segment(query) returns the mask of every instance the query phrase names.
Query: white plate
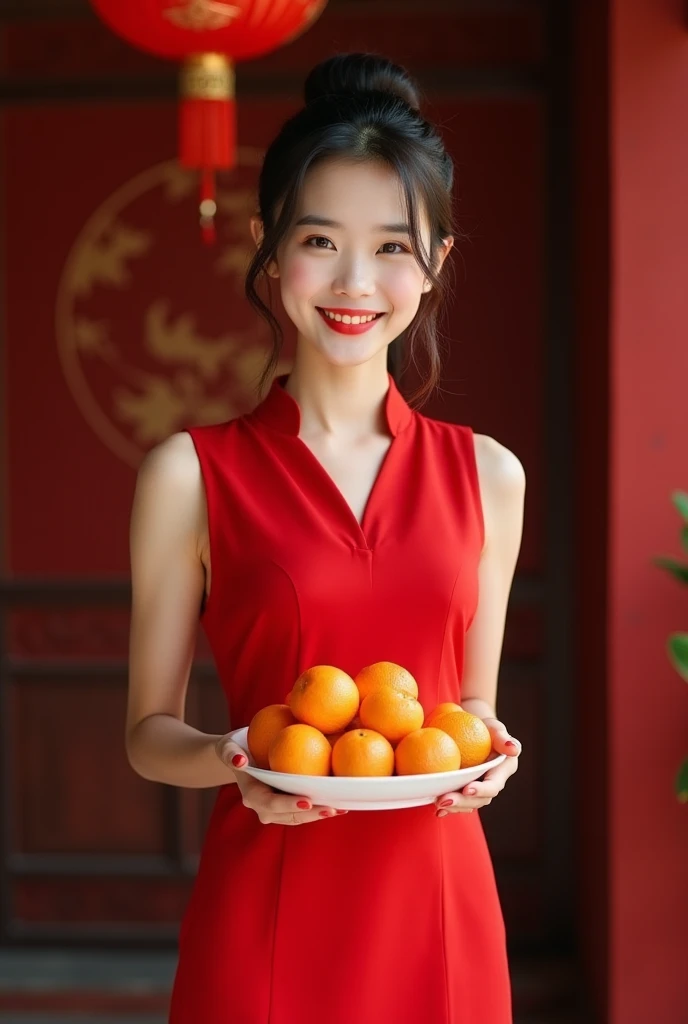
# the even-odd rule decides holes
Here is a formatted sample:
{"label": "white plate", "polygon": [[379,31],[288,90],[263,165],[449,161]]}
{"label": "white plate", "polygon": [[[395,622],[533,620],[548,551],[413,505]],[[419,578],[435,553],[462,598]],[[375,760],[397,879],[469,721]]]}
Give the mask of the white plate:
{"label": "white plate", "polygon": [[501,763],[507,755],[498,754],[482,765],[449,772],[383,777],[356,777],[318,776],[280,773],[255,767],[247,745],[248,727],[230,732],[229,737],[245,751],[249,759],[249,765],[243,770],[265,784],[286,793],[307,797],[315,804],[345,810],[382,810],[408,808],[430,804],[439,796],[459,789],[478,779],[489,769]]}

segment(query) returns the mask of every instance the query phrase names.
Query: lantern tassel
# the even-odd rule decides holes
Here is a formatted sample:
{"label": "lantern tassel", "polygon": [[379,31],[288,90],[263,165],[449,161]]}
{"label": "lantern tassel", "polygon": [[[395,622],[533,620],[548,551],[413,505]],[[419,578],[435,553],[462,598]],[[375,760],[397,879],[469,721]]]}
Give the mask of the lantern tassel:
{"label": "lantern tassel", "polygon": [[228,168],[234,165],[236,144],[234,127],[235,119],[233,98],[223,100],[184,98],[181,103],[180,112],[180,157],[182,165],[191,168]]}
{"label": "lantern tassel", "polygon": [[215,217],[216,209],[214,172],[218,169],[227,169],[234,166],[236,158],[236,136],[233,68],[229,60],[221,54],[200,54],[187,59],[183,69],[179,128],[180,132],[179,147],[181,165],[201,171],[200,220],[204,241],[211,243],[215,238]]}

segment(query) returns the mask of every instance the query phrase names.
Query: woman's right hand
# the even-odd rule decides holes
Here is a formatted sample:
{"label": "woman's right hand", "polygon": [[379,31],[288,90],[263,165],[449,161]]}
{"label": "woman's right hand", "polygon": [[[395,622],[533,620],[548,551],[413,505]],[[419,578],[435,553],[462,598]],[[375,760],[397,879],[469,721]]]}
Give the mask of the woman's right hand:
{"label": "woman's right hand", "polygon": [[242,770],[249,764],[244,749],[224,735],[216,742],[216,752],[221,761],[234,772],[242,797],[244,806],[254,810],[263,824],[299,825],[332,817],[349,812],[320,805],[314,805],[308,798],[275,792],[270,788]]}

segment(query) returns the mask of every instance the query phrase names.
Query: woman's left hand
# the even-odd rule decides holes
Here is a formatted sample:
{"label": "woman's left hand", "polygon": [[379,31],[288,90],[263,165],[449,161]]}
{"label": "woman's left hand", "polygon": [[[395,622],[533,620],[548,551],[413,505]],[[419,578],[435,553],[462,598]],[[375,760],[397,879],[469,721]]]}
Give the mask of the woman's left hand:
{"label": "woman's left hand", "polygon": [[493,798],[501,792],[507,781],[518,769],[518,758],[521,752],[521,743],[510,735],[504,724],[494,718],[483,719],[490,732],[494,751],[508,755],[504,761],[494,768],[487,771],[481,780],[469,784],[460,791],[450,793],[437,797],[435,804],[437,817],[442,817],[450,813],[467,813],[490,804]]}

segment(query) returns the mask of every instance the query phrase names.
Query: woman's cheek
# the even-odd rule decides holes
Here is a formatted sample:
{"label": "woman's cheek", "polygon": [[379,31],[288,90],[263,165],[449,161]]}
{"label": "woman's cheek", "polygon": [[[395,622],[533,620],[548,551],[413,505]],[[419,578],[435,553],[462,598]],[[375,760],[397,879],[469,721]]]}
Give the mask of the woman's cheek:
{"label": "woman's cheek", "polygon": [[321,275],[312,260],[297,257],[293,257],[280,268],[280,274],[282,281],[282,289],[299,298],[308,298],[316,293],[321,284]]}
{"label": "woman's cheek", "polygon": [[402,266],[390,271],[385,277],[384,281],[380,283],[395,309],[400,311],[407,308],[416,310],[422,294],[423,276],[416,264],[412,266]]}

